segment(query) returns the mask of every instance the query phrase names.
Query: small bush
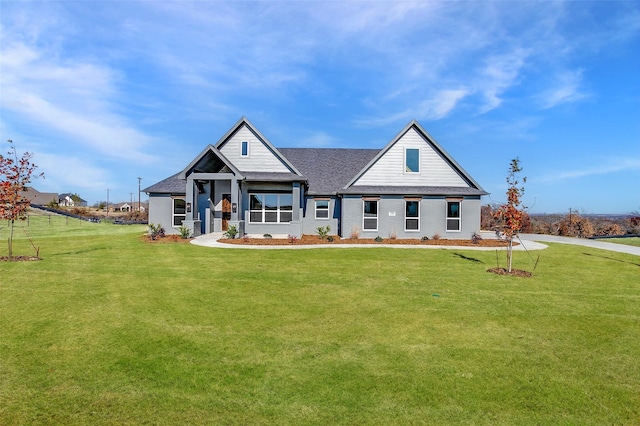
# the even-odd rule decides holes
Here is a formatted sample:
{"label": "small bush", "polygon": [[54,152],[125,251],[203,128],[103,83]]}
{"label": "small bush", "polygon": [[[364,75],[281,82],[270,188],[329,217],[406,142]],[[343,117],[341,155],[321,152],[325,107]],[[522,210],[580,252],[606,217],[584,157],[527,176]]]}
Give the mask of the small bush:
{"label": "small bush", "polygon": [[316,228],[316,231],[321,239],[326,239],[330,231],[330,226],[328,225],[326,226],[321,226]]}
{"label": "small bush", "polygon": [[474,244],[479,244],[483,239],[479,233],[475,232],[473,232],[471,238],[471,242]]}
{"label": "small bush", "polygon": [[395,240],[397,237],[397,231],[396,233],[395,229],[392,229],[389,234],[389,238],[392,240]]}
{"label": "small bush", "polygon": [[434,240],[439,240],[441,238],[440,234],[436,233],[432,236],[433,241]]}
{"label": "small bush", "polygon": [[272,235],[268,233],[264,233],[266,234],[263,234],[263,238],[266,239],[272,239]]}
{"label": "small bush", "polygon": [[429,237],[425,235],[426,236],[421,237],[421,241],[424,242],[429,240]]}
{"label": "small bush", "polygon": [[235,239],[239,232],[237,226],[235,225],[230,225],[225,233],[223,234],[226,238],[231,239]]}
{"label": "small bush", "polygon": [[151,237],[152,240],[156,240],[156,239],[165,237],[165,230],[160,223],[156,224],[151,223],[147,226],[149,226],[149,233]]}
{"label": "small bush", "polygon": [[189,239],[191,236],[191,230],[187,227],[183,225],[181,225],[178,229],[180,236],[183,239]]}
{"label": "small bush", "polygon": [[354,226],[351,231],[350,238],[353,239],[358,239],[360,235],[360,229],[356,226]]}
{"label": "small bush", "polygon": [[298,238],[296,236],[292,235],[288,235],[287,237],[289,241],[289,243],[294,244],[298,242]]}
{"label": "small bush", "polygon": [[328,236],[327,239],[328,242],[332,242],[334,241],[334,237],[332,236]]}
{"label": "small bush", "polygon": [[383,238],[379,236],[378,235],[375,239],[375,242],[382,242],[383,240]]}

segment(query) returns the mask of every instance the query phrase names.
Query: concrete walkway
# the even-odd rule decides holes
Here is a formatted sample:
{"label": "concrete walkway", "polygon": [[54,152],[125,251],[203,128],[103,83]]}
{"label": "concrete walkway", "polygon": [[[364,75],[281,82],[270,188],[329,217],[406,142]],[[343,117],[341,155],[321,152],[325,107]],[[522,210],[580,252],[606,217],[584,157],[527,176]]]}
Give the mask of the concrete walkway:
{"label": "concrete walkway", "polygon": [[640,247],[620,244],[607,242],[602,240],[595,240],[578,238],[557,236],[538,234],[521,234],[520,237],[523,240],[542,242],[549,242],[566,244],[579,245],[594,248],[601,249],[640,256]]}
{"label": "concrete walkway", "polygon": [[[244,245],[230,244],[219,242],[222,237],[222,233],[214,233],[198,236],[190,242],[195,245],[210,247],[232,249],[320,249],[343,248],[370,248],[374,247],[378,248],[382,247],[386,248],[403,249],[437,249],[460,250],[479,250],[484,251],[505,250],[505,248],[487,247],[461,246],[423,245],[383,244],[385,243],[367,244],[319,244],[305,245],[301,244],[281,245],[266,245],[262,246],[254,245]],[[514,247],[514,250],[520,251],[525,250],[539,250],[549,247],[543,243],[522,239],[522,244]],[[488,233],[482,238],[490,239],[495,238],[494,233]]]}

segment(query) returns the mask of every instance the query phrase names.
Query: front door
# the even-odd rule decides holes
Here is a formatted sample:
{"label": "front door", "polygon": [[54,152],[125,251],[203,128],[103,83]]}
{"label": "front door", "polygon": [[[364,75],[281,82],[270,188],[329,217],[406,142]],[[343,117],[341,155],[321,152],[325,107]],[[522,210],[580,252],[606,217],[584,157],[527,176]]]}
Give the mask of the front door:
{"label": "front door", "polygon": [[223,194],[222,199],[222,230],[227,232],[228,228],[228,223],[231,218],[231,194]]}

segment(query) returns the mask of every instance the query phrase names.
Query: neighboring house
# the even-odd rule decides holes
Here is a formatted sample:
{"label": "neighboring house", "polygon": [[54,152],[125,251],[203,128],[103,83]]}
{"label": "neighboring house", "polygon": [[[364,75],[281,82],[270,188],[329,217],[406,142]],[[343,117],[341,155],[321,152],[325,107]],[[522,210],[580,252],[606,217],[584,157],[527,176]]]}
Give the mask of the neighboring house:
{"label": "neighboring house", "polygon": [[112,207],[113,211],[128,212],[130,212],[132,209],[131,205],[129,203],[125,202],[123,203],[117,203],[112,205]]}
{"label": "neighboring house", "polygon": [[75,194],[67,193],[63,193],[58,196],[58,202],[59,206],[73,207],[86,206],[87,206],[87,201],[81,198],[80,198],[78,202],[74,201],[73,198]]}
{"label": "neighboring house", "polygon": [[47,205],[58,201],[58,193],[44,193],[39,191],[32,187],[27,187],[27,191],[21,191],[20,195],[26,198],[33,204],[43,205]]}
{"label": "neighboring house", "polygon": [[363,149],[290,148],[276,149],[246,118],[242,118],[214,145],[209,145],[180,172],[143,190],[149,195],[149,222],[163,225],[168,233],[178,233],[177,228],[184,224],[196,234],[225,231],[231,225],[237,226],[240,234],[260,235],[265,234],[291,235],[314,234],[319,226],[330,226],[331,234],[346,237],[356,234],[363,238],[383,237],[416,238],[438,234],[443,238],[469,239],[472,233],[480,230],[481,196],[488,193],[415,121],[411,122],[381,150]]}

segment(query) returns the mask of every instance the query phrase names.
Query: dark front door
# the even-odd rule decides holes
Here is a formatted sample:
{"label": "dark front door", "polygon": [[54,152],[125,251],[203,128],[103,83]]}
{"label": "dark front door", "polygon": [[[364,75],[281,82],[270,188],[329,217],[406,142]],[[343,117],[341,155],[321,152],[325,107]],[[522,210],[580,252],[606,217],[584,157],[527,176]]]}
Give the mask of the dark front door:
{"label": "dark front door", "polygon": [[223,194],[222,199],[222,230],[227,232],[228,228],[228,223],[231,218],[231,194]]}

